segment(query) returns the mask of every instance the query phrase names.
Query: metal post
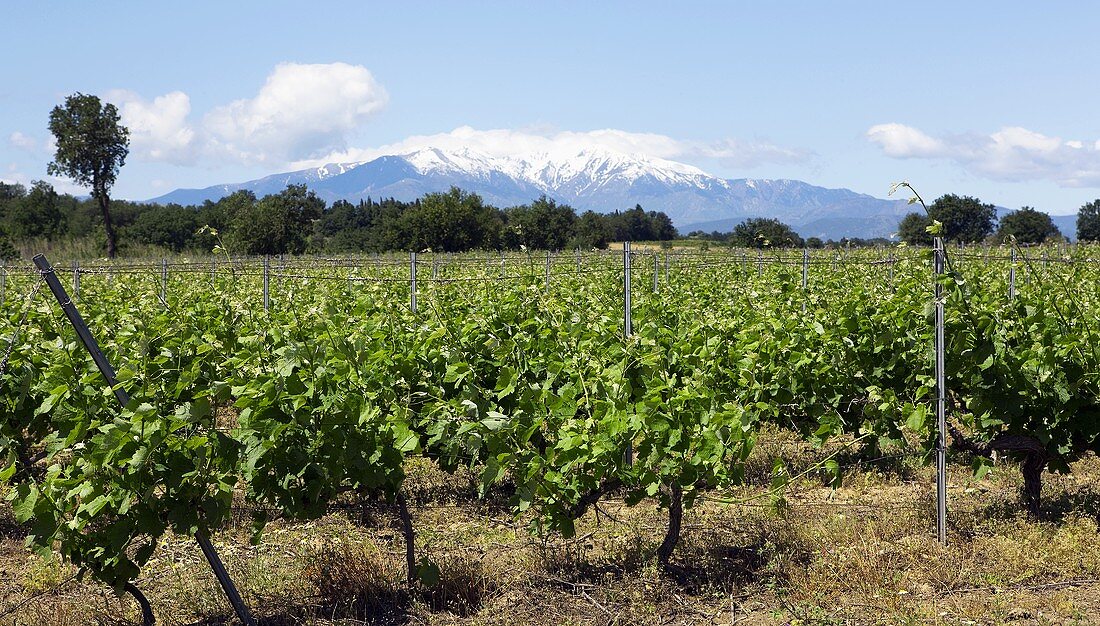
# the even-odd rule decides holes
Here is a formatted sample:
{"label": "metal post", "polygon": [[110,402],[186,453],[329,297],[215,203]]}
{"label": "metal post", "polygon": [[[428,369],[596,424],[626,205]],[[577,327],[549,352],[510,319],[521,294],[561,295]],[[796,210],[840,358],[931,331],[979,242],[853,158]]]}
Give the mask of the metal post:
{"label": "metal post", "polygon": [[624,277],[624,338],[629,339],[632,334],[631,303],[631,251],[630,242],[624,242],[623,247]]}
{"label": "metal post", "polygon": [[6,262],[0,261],[0,308],[6,302],[6,289],[7,277]]}
{"label": "metal post", "polygon": [[1016,293],[1015,285],[1016,279],[1016,274],[1017,252],[1015,248],[1012,248],[1011,251],[1009,277],[1009,300],[1014,301]]}
{"label": "metal post", "polygon": [[434,282],[438,277],[439,261],[438,257],[433,253],[432,278]]}
{"label": "metal post", "polygon": [[576,271],[578,274],[581,270],[581,252],[579,248],[578,247],[575,251]]}
{"label": "metal post", "polygon": [[550,285],[551,261],[551,252],[547,249],[545,257],[545,269],[544,290],[548,292]]}
{"label": "metal post", "polygon": [[72,264],[73,280],[73,296],[76,300],[80,298],[80,269],[79,262],[73,260]]}
{"label": "metal post", "polygon": [[804,248],[802,258],[802,289],[803,293],[802,312],[805,313],[806,309],[806,302],[808,283],[808,277],[809,255],[808,250]]}
{"label": "metal post", "polygon": [[934,241],[934,256],[935,332],[935,366],[936,388],[937,439],[936,448],[937,478],[937,522],[938,538],[941,544],[947,544],[946,532],[947,483],[946,466],[946,457],[945,374],[944,301],[942,280],[944,275],[945,253],[942,238],[937,237]]}
{"label": "metal post", "polygon": [[162,257],[161,270],[161,280],[160,299],[162,303],[166,304],[167,284],[167,275],[168,271],[167,266],[167,260]]}
{"label": "metal post", "polygon": [[[112,390],[119,404],[124,407],[129,403],[129,395],[118,383],[115,371],[100,349],[95,339],[73,303],[64,290],[53,268],[45,257],[39,253],[33,260],[75,331],[101,373]],[[234,584],[216,551],[203,531],[198,530],[195,537],[209,564],[240,620],[248,626],[254,626],[255,622],[249,610],[242,600]]]}
{"label": "metal post", "polygon": [[216,257],[211,260],[211,286],[213,289],[216,285],[217,263]]}
{"label": "metal post", "polygon": [[763,272],[763,251],[759,249],[758,254],[758,258],[757,262],[758,270],[758,276],[762,278]]}
{"label": "metal post", "polygon": [[413,313],[417,313],[418,310],[417,305],[417,254],[415,251],[410,254],[410,308]]}
{"label": "metal post", "polygon": [[270,257],[265,255],[263,262],[263,306],[265,313],[269,311],[270,303],[269,283],[270,265]]}
{"label": "metal post", "polygon": [[659,293],[659,258],[657,253],[654,253],[653,258],[653,293]]}
{"label": "metal post", "polygon": [[[631,253],[630,242],[624,242],[623,247],[624,273],[624,340],[628,341],[632,335],[631,300]],[[633,463],[633,440],[628,440],[626,444],[626,448],[624,452],[624,464],[630,467]]]}
{"label": "metal post", "polygon": [[664,254],[664,275],[666,287],[669,282],[669,253],[666,251]]}

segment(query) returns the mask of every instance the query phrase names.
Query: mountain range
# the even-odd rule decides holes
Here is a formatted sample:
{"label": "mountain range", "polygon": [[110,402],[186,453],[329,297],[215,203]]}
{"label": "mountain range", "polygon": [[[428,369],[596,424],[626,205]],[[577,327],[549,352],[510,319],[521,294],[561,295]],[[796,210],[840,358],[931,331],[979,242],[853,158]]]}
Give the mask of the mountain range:
{"label": "mountain range", "polygon": [[495,156],[469,149],[449,150],[425,148],[407,153],[381,156],[368,161],[332,164],[274,175],[242,183],[217,185],[201,189],[179,189],[149,201],[158,203],[199,204],[207,200],[215,201],[238,190],[250,190],[259,197],[280,192],[289,184],[304,184],[329,203],[342,199],[355,202],[368,197],[410,200],[455,186],[482,196],[488,203],[501,207],[524,204],[544,194],[579,211],[591,210],[604,213],[641,206],[646,209],[666,212],[680,231],[730,231],[736,224],[749,217],[774,217],[792,226],[801,236],[839,239],[843,237],[891,237],[902,217],[914,209],[904,200],[886,200],[844,189],[830,189],[791,179],[722,179],[685,163],[600,149],[586,149],[571,153],[531,153],[520,156]]}

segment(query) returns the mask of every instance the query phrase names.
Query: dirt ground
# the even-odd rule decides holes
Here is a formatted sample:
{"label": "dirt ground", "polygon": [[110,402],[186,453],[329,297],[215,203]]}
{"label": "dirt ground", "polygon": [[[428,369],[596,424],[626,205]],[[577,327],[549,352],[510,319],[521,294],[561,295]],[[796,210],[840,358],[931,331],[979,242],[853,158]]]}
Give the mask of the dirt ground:
{"label": "dirt ground", "polygon": [[[416,528],[418,553],[440,568],[438,584],[410,586],[405,582],[404,549],[395,513],[384,504],[356,505],[311,522],[274,521],[257,546],[249,543],[247,512],[213,537],[245,600],[264,624],[598,625],[1011,624],[1020,626],[1100,623],[1100,463],[1094,457],[1075,464],[1073,474],[1045,476],[1043,520],[1029,520],[1017,507],[1021,476],[1013,465],[1000,466],[984,480],[973,479],[963,461],[951,467],[949,541],[945,547],[936,542],[933,472],[914,458],[891,455],[850,454],[844,484],[833,490],[811,476],[792,484],[778,508],[763,495],[772,457],[807,464],[822,453],[776,433],[755,450],[749,485],[727,493],[710,493],[685,512],[683,534],[670,571],[659,570],[652,557],[665,529],[666,515],[649,502],[630,507],[612,497],[581,519],[574,539],[531,535],[526,518],[514,519],[502,505],[478,500],[469,474],[445,475],[425,461],[410,462],[409,494]],[[78,580],[68,565],[28,554],[6,503],[0,504],[0,625],[140,624],[136,604],[92,582]],[[193,540],[174,536],[163,543],[137,583],[152,602],[160,624],[229,624],[237,622]]]}

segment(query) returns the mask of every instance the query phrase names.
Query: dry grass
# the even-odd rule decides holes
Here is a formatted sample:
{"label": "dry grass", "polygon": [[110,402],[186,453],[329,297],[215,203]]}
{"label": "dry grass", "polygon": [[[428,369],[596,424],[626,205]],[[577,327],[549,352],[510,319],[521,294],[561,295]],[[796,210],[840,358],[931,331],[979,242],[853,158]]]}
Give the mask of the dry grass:
{"label": "dry grass", "polygon": [[[843,459],[856,468],[836,491],[823,486],[820,476],[808,476],[790,487],[786,508],[776,511],[758,499],[733,506],[705,500],[686,512],[683,539],[674,556],[674,572],[659,572],[651,556],[663,533],[665,514],[648,503],[632,507],[611,499],[579,521],[576,539],[531,537],[524,519],[514,520],[496,504],[476,501],[469,474],[449,476],[422,460],[409,465],[410,493],[418,536],[418,553],[440,567],[440,582],[430,587],[406,584],[401,535],[386,507],[377,508],[365,526],[358,514],[335,514],[311,523],[273,522],[259,546],[249,546],[245,528],[227,528],[216,537],[219,549],[246,600],[267,624],[443,624],[451,625],[560,624],[1004,624],[1028,626],[1100,623],[1100,508],[1100,462],[1090,458],[1077,464],[1072,475],[1047,477],[1044,494],[1048,515],[1043,521],[1027,520],[1015,505],[1021,480],[1015,468],[1002,468],[978,482],[963,465],[951,466],[951,530],[947,547],[935,542],[932,471],[908,459],[874,459],[881,454],[850,451]],[[69,567],[27,555],[9,512],[0,505],[0,611],[19,605],[0,624],[137,624],[137,607],[92,584],[72,581]],[[232,624],[232,614],[193,542],[176,537],[163,543],[140,581],[164,624]],[[773,458],[784,457],[793,467],[837,450],[818,451],[778,431],[765,437],[750,466],[751,484],[728,495],[740,500],[759,493]]]}

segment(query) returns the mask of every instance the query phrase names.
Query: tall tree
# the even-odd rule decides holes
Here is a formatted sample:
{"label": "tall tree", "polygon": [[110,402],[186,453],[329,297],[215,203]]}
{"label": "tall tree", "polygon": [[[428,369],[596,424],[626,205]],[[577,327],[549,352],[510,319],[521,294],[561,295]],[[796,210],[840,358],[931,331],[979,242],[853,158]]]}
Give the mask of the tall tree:
{"label": "tall tree", "polygon": [[898,230],[898,236],[905,242],[911,245],[932,245],[932,235],[926,230],[931,223],[930,218],[923,213],[915,212],[910,212],[900,222]]}
{"label": "tall tree", "polygon": [[997,238],[1002,239],[1012,236],[1020,243],[1040,243],[1049,239],[1061,238],[1061,233],[1049,215],[1031,207],[1025,206],[1004,216],[997,231]]}
{"label": "tall tree", "polygon": [[993,233],[996,216],[995,205],[983,203],[977,198],[947,194],[934,201],[928,209],[929,216],[943,224],[943,235],[946,240],[970,243],[979,241]]}
{"label": "tall tree", "polygon": [[774,218],[749,218],[735,226],[732,232],[731,240],[735,246],[760,248],[769,247],[802,247],[803,239],[788,225]]}
{"label": "tall tree", "polygon": [[120,116],[115,106],[109,103],[103,104],[96,96],[77,93],[66,98],[64,105],[57,105],[50,113],[49,128],[56,141],[55,160],[48,165],[48,173],[69,178],[84,187],[90,187],[92,197],[99,205],[106,233],[108,258],[117,257],[117,238],[111,219],[109,193],[128,154],[129,130],[120,124]]}
{"label": "tall tree", "polygon": [[1079,241],[1100,241],[1100,199],[1084,204],[1078,211],[1076,226],[1077,226],[1077,237]]}

